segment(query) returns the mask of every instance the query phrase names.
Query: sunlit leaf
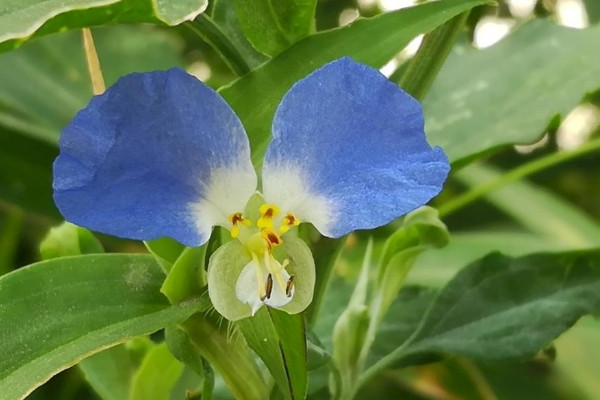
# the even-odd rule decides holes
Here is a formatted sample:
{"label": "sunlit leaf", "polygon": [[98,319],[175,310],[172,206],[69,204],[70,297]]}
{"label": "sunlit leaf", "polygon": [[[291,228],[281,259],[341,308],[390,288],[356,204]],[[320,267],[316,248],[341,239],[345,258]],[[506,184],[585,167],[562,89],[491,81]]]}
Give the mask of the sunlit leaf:
{"label": "sunlit leaf", "polygon": [[175,25],[187,20],[191,20],[206,9],[208,0],[180,0],[176,1],[158,0],[20,0],[5,2],[0,12],[0,44],[0,52],[15,47],[33,35],[40,35],[89,26],[119,23],[133,23],[149,22],[162,24]]}
{"label": "sunlit leaf", "polygon": [[164,278],[162,271],[150,255],[88,255],[49,260],[23,268],[0,278],[0,353],[0,392],[6,400],[20,399],[57,373],[91,354],[135,336],[151,333],[168,325],[182,321],[198,310],[206,307],[206,303],[194,300],[172,307],[159,290]]}

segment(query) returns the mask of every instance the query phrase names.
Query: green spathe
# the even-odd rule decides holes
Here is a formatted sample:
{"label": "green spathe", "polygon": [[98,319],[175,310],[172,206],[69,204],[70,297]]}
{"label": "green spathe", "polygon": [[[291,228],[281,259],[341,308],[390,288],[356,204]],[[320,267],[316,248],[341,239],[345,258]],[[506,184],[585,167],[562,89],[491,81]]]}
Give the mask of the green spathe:
{"label": "green spathe", "polygon": [[[252,259],[247,249],[239,241],[234,240],[220,247],[211,257],[208,269],[208,284],[210,297],[216,310],[226,318],[232,321],[238,320],[252,315],[250,306],[240,301],[236,295],[236,284],[242,270]],[[315,282],[315,267],[313,258],[309,248],[301,239],[290,235],[286,235],[281,246],[277,247],[274,251],[275,258],[279,260],[289,259],[288,273],[295,276],[295,293],[291,301],[280,309],[288,313],[293,314],[301,312],[309,305],[312,300]]]}

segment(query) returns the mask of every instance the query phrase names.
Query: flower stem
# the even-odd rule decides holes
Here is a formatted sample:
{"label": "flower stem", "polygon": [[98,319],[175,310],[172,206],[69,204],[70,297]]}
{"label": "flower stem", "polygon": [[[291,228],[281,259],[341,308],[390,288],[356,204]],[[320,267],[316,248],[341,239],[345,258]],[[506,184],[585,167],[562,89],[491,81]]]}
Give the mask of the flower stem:
{"label": "flower stem", "polygon": [[236,399],[241,400],[262,400],[268,398],[268,388],[261,374],[245,341],[234,332],[230,332],[227,323],[223,323],[213,320],[205,314],[196,314],[180,326],[186,333],[200,354],[217,370]]}
{"label": "flower stem", "polygon": [[106,89],[103,75],[91,32],[90,28],[82,28],[83,37],[83,41],[87,64],[90,75],[94,95],[102,94]]}
{"label": "flower stem", "polygon": [[511,182],[516,181],[550,167],[570,160],[585,154],[600,150],[600,137],[590,141],[576,149],[568,151],[560,151],[534,160],[520,166],[504,174],[497,179],[471,189],[465,193],[443,204],[439,209],[440,217],[445,217],[486,195],[502,186]]}
{"label": "flower stem", "polygon": [[215,50],[221,57],[224,61],[237,76],[242,76],[250,72],[250,68],[240,52],[227,36],[211,18],[201,13],[194,21],[185,23],[185,26],[197,34]]}
{"label": "flower stem", "polygon": [[454,44],[468,17],[469,12],[464,12],[450,20],[432,32],[426,35],[419,49],[414,57],[409,63],[406,69],[400,79],[399,84],[402,88],[418,100],[422,101],[425,97]]}

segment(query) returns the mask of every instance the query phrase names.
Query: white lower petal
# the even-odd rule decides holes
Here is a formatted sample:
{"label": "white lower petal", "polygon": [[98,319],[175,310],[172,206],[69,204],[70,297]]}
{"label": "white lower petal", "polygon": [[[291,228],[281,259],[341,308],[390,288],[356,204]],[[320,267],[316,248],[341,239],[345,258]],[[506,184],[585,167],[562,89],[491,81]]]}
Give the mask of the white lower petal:
{"label": "white lower petal", "polygon": [[[274,308],[281,308],[291,301],[295,292],[293,287],[290,296],[287,296],[285,286],[291,277],[285,269],[280,271],[283,286],[278,282],[277,277],[272,276],[272,288],[269,296],[262,301],[259,294],[258,289],[256,266],[253,260],[244,267],[237,280],[235,289],[237,298],[242,302],[248,305],[251,308],[253,316],[264,304]],[[260,267],[261,280],[260,284],[264,288],[269,275],[265,268]],[[280,268],[280,264],[275,260],[271,258],[272,266],[276,268]]]}
{"label": "white lower petal", "polygon": [[236,296],[240,301],[249,305],[252,311],[252,316],[256,313],[264,303],[261,300],[258,291],[256,268],[253,261],[252,261],[246,265],[240,274],[235,286]]}

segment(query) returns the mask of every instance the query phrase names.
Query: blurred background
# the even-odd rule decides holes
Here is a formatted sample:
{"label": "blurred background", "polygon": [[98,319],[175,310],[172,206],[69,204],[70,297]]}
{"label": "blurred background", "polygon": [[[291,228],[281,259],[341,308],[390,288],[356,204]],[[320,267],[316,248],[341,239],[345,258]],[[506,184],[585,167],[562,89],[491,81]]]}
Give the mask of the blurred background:
{"label": "blurred background", "polygon": [[[569,39],[555,39],[556,25],[583,30],[600,22],[600,0],[499,0],[499,7],[480,7],[471,13],[467,27],[425,101],[427,131],[441,129],[439,118],[450,103],[460,102],[457,85],[483,71],[497,89],[496,97],[467,101],[454,111],[474,113],[479,125],[452,127],[472,130],[469,135],[485,134],[480,127],[489,121],[491,129],[514,129],[517,145],[501,147],[484,155],[485,163],[454,166],[454,175],[433,205],[441,208],[443,219],[454,236],[448,248],[429,252],[420,259],[409,277],[409,283],[440,287],[461,267],[495,248],[513,255],[548,250],[598,247],[600,240],[600,159],[595,151],[535,170],[524,179],[511,180],[465,206],[449,207],[453,200],[472,187],[496,181],[506,173],[539,158],[579,148],[600,134],[600,82],[578,68],[578,61],[600,55],[600,36],[589,37],[591,53],[568,52]],[[40,260],[39,244],[51,228],[62,220],[51,198],[52,161],[56,157],[59,132],[88,101],[92,94],[79,30],[37,38],[17,49],[0,54],[0,275]],[[458,358],[422,367],[385,373],[376,384],[365,388],[362,395],[377,399],[528,399],[600,399],[600,322],[586,317],[532,362],[506,365],[480,365]],[[216,89],[237,78],[215,52],[188,27],[165,28],[154,26],[119,25],[92,29],[107,85],[129,72],[164,69],[179,65]],[[360,17],[368,17],[420,3],[416,0],[319,0],[316,16],[316,31],[349,24]],[[530,80],[555,80],[551,66],[565,61],[570,56],[572,79],[564,82],[584,89],[557,99],[555,114],[548,115],[545,130],[531,124],[538,97],[555,96],[556,92],[531,92],[513,84],[523,76]],[[32,399],[97,399],[75,367],[60,374],[31,395]],[[406,63],[416,52],[423,37],[417,37],[381,70],[395,82]],[[358,267],[356,241],[350,240],[336,273],[343,279],[352,279]],[[145,252],[140,244],[99,235],[108,252]],[[549,44],[542,57],[525,57],[528,38]],[[503,105],[517,100],[524,113]],[[256,66],[265,60],[257,53],[251,53]]]}

